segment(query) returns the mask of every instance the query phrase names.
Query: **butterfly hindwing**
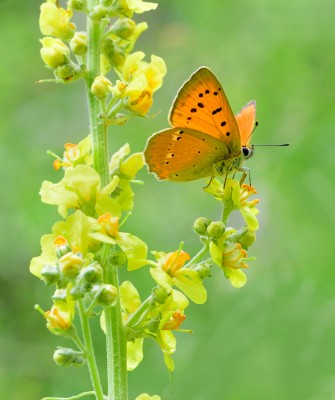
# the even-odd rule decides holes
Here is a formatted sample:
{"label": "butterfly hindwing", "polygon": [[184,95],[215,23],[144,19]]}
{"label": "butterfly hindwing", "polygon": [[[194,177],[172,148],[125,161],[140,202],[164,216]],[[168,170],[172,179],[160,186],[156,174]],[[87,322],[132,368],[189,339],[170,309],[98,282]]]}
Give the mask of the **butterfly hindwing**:
{"label": "butterfly hindwing", "polygon": [[241,147],[241,142],[237,123],[227,98],[221,85],[212,72],[207,67],[202,67],[195,72],[179,91],[171,109],[169,119],[170,123],[175,127],[184,127],[200,131],[216,138],[226,143],[230,155],[239,154]]}
{"label": "butterfly hindwing", "polygon": [[173,181],[187,181],[209,176],[213,176],[213,167],[216,162],[223,160],[227,157],[228,149],[225,143],[205,133],[187,128],[170,128],[157,133],[149,138],[144,154],[147,163],[150,171],[156,174],[159,179],[167,179]]}

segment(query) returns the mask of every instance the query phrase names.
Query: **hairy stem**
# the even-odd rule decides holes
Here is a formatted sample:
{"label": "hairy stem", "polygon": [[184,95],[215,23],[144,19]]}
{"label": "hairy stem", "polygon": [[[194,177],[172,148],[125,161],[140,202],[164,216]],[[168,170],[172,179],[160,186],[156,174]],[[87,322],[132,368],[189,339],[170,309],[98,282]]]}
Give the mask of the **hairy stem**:
{"label": "hairy stem", "polygon": [[104,395],[100,380],[100,378],[95,358],[93,344],[90,329],[88,318],[82,301],[78,301],[79,307],[79,312],[82,330],[86,352],[88,366],[93,387],[95,394],[97,400],[104,400]]}

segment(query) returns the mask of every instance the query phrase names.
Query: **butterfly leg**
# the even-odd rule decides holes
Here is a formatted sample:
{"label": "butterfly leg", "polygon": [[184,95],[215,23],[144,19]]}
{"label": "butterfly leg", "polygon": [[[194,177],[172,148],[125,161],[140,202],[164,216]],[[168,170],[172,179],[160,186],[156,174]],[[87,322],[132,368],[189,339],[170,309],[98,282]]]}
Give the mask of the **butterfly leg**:
{"label": "butterfly leg", "polygon": [[251,181],[251,173],[249,168],[243,167],[239,167],[241,168],[237,168],[239,169],[237,170],[242,172],[242,176],[240,180],[240,185],[241,187],[244,182],[246,177],[248,174],[249,180],[249,185],[252,186]]}

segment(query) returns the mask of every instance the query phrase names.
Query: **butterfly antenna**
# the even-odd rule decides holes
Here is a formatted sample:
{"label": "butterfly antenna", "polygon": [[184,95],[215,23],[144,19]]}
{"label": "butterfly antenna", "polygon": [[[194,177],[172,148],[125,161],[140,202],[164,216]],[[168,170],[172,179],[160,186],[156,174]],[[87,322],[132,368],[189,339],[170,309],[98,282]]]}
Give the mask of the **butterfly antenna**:
{"label": "butterfly antenna", "polygon": [[248,143],[250,138],[251,138],[252,135],[259,123],[257,122],[259,121],[256,121],[254,127],[251,132],[247,138],[245,143]]}
{"label": "butterfly antenna", "polygon": [[283,147],[288,146],[291,144],[289,143],[286,143],[282,144],[253,144],[253,146],[258,147]]}

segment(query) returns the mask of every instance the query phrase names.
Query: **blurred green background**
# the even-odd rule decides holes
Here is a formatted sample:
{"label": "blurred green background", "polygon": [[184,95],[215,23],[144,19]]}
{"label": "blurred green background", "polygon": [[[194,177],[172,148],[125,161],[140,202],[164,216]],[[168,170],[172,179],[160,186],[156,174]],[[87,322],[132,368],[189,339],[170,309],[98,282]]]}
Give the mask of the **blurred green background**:
{"label": "blurred green background", "polygon": [[[218,268],[213,268],[213,276],[205,282],[210,297],[204,306],[190,306],[184,327],[194,329],[195,334],[177,334],[176,369],[171,379],[164,366],[161,354],[155,343],[146,343],[144,361],[130,376],[130,399],[143,392],[160,394],[164,400],[212,400],[217,399],[240,400],[323,400],[335,398],[335,345],[334,213],[335,121],[335,3],[331,0],[253,0],[222,1],[162,0],[156,12],[139,15],[137,21],[147,20],[150,28],[139,41],[136,49],[163,57],[169,67],[164,85],[156,96],[152,113],[162,111],[155,119],[132,119],[127,125],[110,131],[112,151],[128,141],[134,151],[141,151],[149,134],[168,126],[167,113],[177,90],[195,69],[203,65],[209,66],[221,81],[235,112],[251,99],[257,99],[257,119],[261,122],[253,137],[253,143],[292,143],[290,148],[257,148],[255,156],[248,162],[261,201],[259,218],[261,224],[256,243],[249,254],[258,258],[249,265],[247,286],[239,290],[232,288]],[[51,356],[57,345],[70,346],[66,340],[51,335],[45,328],[45,323],[33,307],[36,302],[48,309],[51,291],[28,272],[30,258],[40,253],[39,239],[58,217],[55,208],[40,203],[38,192],[43,179],[58,181],[59,176],[52,168],[52,160],[45,154],[48,148],[60,154],[65,142],[76,142],[89,132],[85,112],[86,101],[82,81],[68,86],[34,83],[39,79],[51,77],[39,57],[38,17],[40,1],[1,0],[0,5],[0,82],[1,182],[0,359],[0,398],[8,400],[34,400],[47,395],[69,396],[90,388],[86,368],[65,370],[55,366]],[[219,218],[220,206],[202,191],[203,181],[181,184],[157,181],[144,170],[140,176],[146,185],[136,187],[136,205],[133,216],[127,221],[127,229],[143,238],[153,250],[173,251],[184,239],[186,251],[194,254],[200,246],[192,228],[193,221],[200,216]],[[132,275],[144,298],[153,284],[144,268]],[[104,336],[97,331],[97,352],[101,361],[104,355]]]}

